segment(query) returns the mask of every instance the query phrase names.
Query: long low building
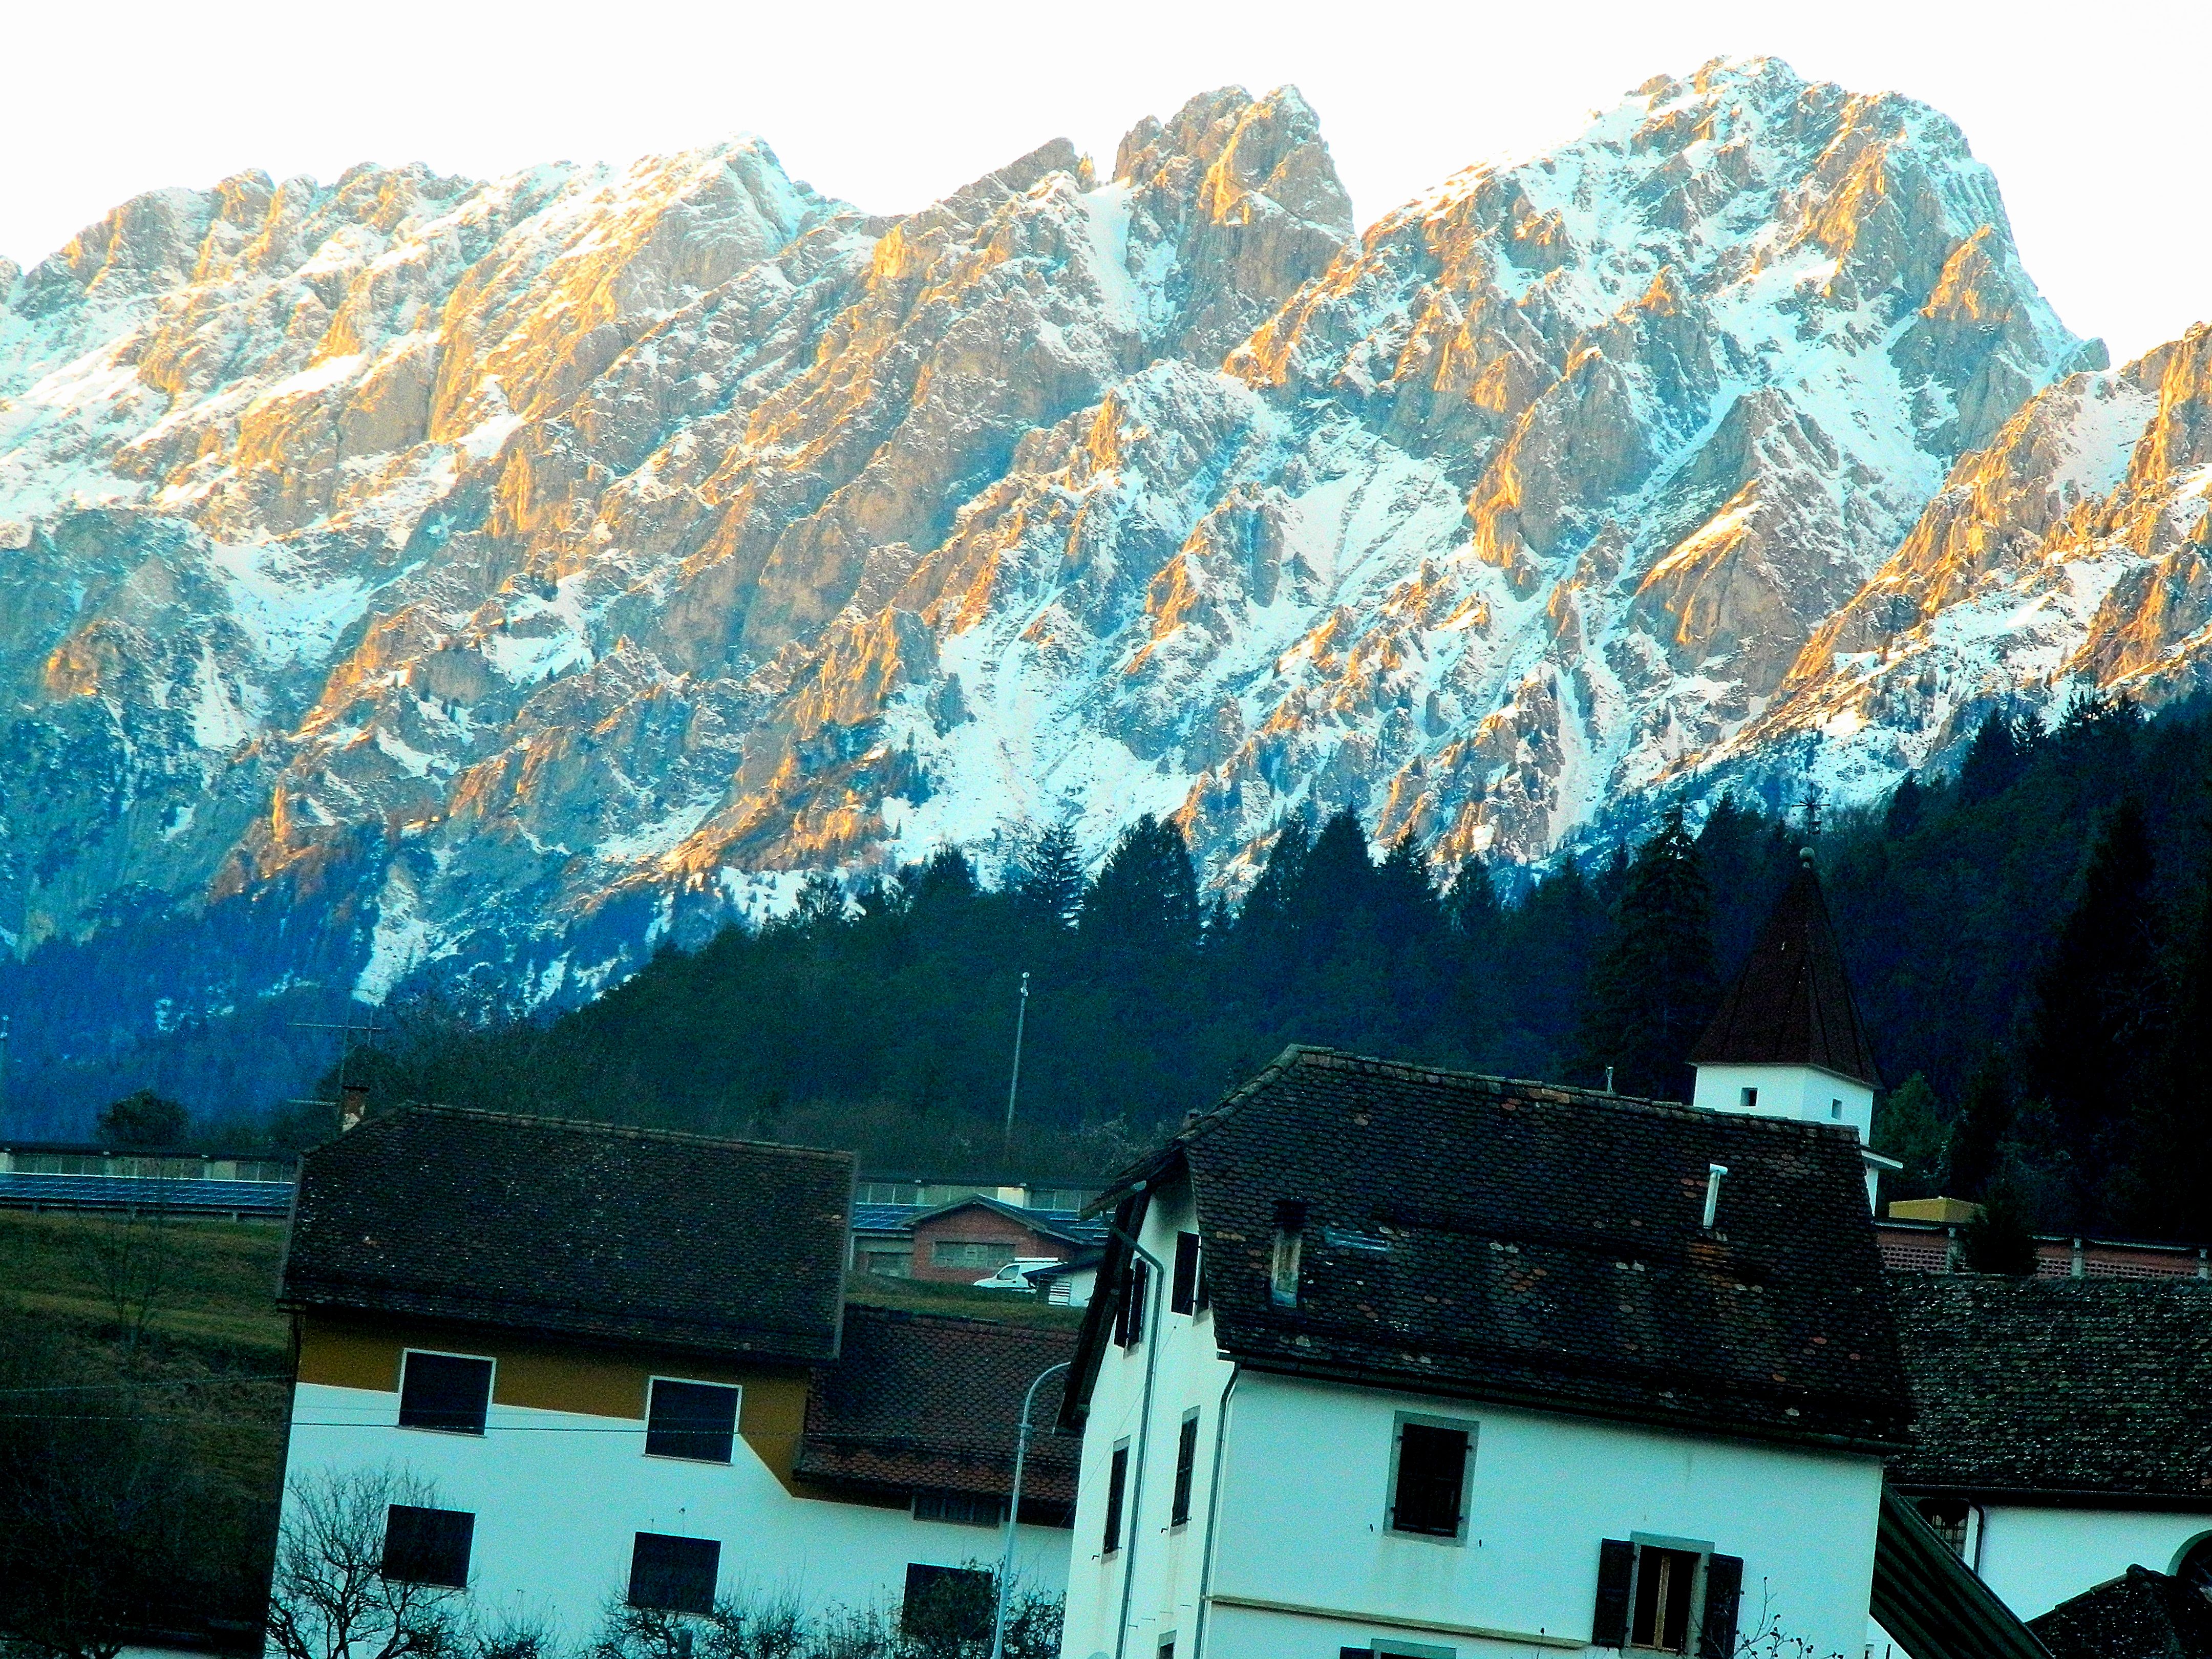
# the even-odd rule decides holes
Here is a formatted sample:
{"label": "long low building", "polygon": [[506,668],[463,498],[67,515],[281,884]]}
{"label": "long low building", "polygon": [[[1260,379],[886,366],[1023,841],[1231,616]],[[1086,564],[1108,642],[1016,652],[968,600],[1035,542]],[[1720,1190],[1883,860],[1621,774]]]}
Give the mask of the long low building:
{"label": "long low building", "polygon": [[[545,1623],[566,1643],[590,1636],[612,1605],[698,1612],[719,1601],[793,1602],[814,1609],[895,1606],[913,1586],[997,1563],[1020,1402],[1030,1381],[1073,1353],[1072,1333],[845,1306],[842,1282],[854,1169],[848,1155],[442,1108],[412,1108],[368,1122],[306,1156],[280,1292],[298,1334],[285,1514],[338,1482],[393,1480],[384,1571],[428,1584],[465,1585],[480,1607]],[[1075,1448],[1046,1437],[1032,1449],[1017,1542],[1017,1572],[1030,1588],[1056,1596],[1064,1586]],[[1059,1409],[1056,1380],[1038,1393],[1040,1422]]]}

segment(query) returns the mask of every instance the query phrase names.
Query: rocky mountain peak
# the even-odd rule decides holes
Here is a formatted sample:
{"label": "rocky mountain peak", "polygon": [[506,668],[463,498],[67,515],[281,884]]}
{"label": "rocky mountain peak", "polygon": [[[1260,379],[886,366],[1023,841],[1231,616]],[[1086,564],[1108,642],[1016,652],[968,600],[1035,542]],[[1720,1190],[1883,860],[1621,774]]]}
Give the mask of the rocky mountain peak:
{"label": "rocky mountain peak", "polygon": [[587,995],[651,947],[783,905],[809,868],[863,876],[957,841],[989,866],[1048,822],[1069,822],[1094,856],[1140,811],[1174,817],[1215,882],[1239,882],[1289,815],[1354,809],[1379,842],[1410,834],[1433,857],[1543,858],[1656,792],[1799,787],[1808,742],[1846,795],[1937,754],[1993,696],[2046,696],[2058,672],[2161,687],[2197,672],[2188,623],[2203,592],[2203,342],[2112,371],[2063,328],[2020,264],[1995,183],[1948,121],[1911,100],[1808,82],[1771,58],[1653,79],[1563,145],[1460,172],[1357,234],[1316,118],[1296,91],[1216,90],[1129,130],[1109,178],[1058,139],[908,215],[871,219],[791,179],[751,139],[612,168],[547,166],[486,183],[369,167],[327,185],[254,174],[134,199],[8,289],[0,317],[0,926],[33,981],[66,945],[106,984],[195,986],[200,1002],[105,1007],[81,1029],[145,1030],[309,977],[380,995],[416,978],[482,970],[540,1000]]}

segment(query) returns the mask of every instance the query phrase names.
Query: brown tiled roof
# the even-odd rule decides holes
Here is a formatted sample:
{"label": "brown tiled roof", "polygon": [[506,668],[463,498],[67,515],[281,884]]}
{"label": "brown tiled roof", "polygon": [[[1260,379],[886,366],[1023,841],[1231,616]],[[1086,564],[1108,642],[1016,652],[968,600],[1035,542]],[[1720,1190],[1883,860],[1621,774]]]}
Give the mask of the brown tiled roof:
{"label": "brown tiled roof", "polygon": [[2123,1575],[2072,1598],[2029,1622],[2028,1626],[2056,1659],[2212,1659],[2212,1601],[2172,1577],[2134,1565]]}
{"label": "brown tiled roof", "polygon": [[1892,1462],[1891,1480],[1911,1489],[1979,1494],[2124,1498],[2148,1498],[2212,1511],[2212,1285],[2193,1281],[2017,1279],[2003,1275],[1896,1273],[1890,1277],[1901,1349],[1918,1408],[1911,1449]]}
{"label": "brown tiled roof", "polygon": [[356,1310],[803,1362],[820,1361],[837,1352],[843,1250],[854,1164],[848,1154],[443,1107],[412,1107],[373,1119],[304,1156],[279,1295],[287,1308]]}
{"label": "brown tiled roof", "polygon": [[1758,939],[1746,965],[1690,1057],[1694,1062],[1814,1065],[1876,1088],[1881,1085],[1875,1061],[1856,1006],[1816,874],[1808,862],[1801,866]]}
{"label": "brown tiled roof", "polygon": [[[1024,1393],[1041,1373],[1073,1355],[1075,1333],[854,1304],[847,1309],[843,1350],[836,1363],[820,1370],[811,1393],[796,1474],[805,1478],[890,1491],[939,1490],[1005,1498],[1010,1492],[1018,1421]],[[1081,1443],[1054,1432],[1065,1372],[1037,1389],[1024,1486],[1024,1508],[1072,1506]]]}
{"label": "brown tiled roof", "polygon": [[[1125,1180],[1169,1181],[1187,1168],[1195,1196],[1218,1346],[1249,1364],[1401,1388],[1767,1437],[1895,1444],[1909,1414],[1855,1137],[1844,1127],[1713,1112],[1548,1085],[1472,1076],[1295,1048]],[[1267,1287],[1279,1202],[1305,1206],[1299,1306],[1273,1307]],[[1125,1250],[1115,1243],[1085,1333],[1086,1382]],[[1715,1234],[1700,1231],[1709,1164],[1728,1166]]]}

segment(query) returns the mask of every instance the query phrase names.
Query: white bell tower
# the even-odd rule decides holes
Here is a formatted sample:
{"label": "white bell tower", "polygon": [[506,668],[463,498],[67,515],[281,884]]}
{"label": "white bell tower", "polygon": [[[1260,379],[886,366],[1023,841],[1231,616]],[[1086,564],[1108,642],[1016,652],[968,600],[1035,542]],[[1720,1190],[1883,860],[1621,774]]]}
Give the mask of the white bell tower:
{"label": "white bell tower", "polygon": [[1832,1123],[1853,1131],[1869,1163],[1869,1198],[1873,1205],[1877,1168],[1897,1166],[1869,1151],[1873,1101],[1881,1079],[1852,996],[1809,848],[1711,1025],[1691,1054],[1696,1077],[1692,1104],[1701,1109]]}

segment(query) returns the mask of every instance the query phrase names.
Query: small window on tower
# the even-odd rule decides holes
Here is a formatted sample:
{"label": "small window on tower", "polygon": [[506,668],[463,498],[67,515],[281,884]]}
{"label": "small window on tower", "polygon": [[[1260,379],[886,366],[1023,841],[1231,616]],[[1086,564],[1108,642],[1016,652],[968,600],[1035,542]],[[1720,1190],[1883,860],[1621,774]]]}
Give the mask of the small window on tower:
{"label": "small window on tower", "polygon": [[1843,1115],[1843,1102],[1838,1098],[1832,1099],[1832,1119],[1840,1120]]}
{"label": "small window on tower", "polygon": [[1740,1090],[1740,1109],[1747,1110],[1754,1109],[1758,1103],[1758,1089],[1754,1086],[1746,1086]]}

